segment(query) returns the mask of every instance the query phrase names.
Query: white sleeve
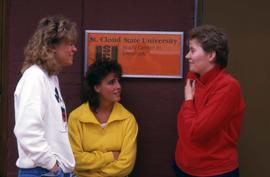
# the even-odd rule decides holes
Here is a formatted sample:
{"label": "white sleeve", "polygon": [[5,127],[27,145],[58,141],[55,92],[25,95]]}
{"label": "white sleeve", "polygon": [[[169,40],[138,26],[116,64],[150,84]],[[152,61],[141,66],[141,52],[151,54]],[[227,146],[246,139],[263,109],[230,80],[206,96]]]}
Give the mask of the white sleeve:
{"label": "white sleeve", "polygon": [[14,132],[16,136],[18,144],[22,150],[36,165],[47,169],[51,169],[54,165],[56,163],[56,159],[51,150],[49,145],[44,136],[45,132],[43,126],[43,120],[46,109],[47,102],[46,97],[46,86],[44,80],[46,76],[41,73],[34,74],[29,74],[23,77],[17,86],[14,96],[15,115],[16,121]]}

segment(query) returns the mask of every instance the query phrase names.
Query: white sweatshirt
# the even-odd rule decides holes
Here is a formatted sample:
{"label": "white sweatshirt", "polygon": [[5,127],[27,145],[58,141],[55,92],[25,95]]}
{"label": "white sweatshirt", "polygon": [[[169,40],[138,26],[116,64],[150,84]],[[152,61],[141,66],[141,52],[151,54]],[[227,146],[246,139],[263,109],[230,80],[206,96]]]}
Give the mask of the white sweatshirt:
{"label": "white sweatshirt", "polygon": [[20,168],[28,168],[41,167],[50,170],[58,160],[59,165],[65,173],[73,171],[75,164],[75,162],[71,147],[68,138],[66,109],[61,95],[57,76],[48,76],[47,72],[44,72],[38,65],[31,65],[23,74],[17,85],[14,95],[15,117],[15,126],[14,131],[17,141],[19,156],[16,165]]}

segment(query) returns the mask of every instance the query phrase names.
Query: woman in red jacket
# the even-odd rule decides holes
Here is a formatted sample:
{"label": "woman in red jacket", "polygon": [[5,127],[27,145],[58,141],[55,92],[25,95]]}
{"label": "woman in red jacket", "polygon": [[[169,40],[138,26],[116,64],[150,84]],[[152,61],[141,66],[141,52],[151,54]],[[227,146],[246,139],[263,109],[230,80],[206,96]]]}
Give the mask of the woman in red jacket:
{"label": "woman in red jacket", "polygon": [[223,69],[227,66],[228,52],[227,38],[224,32],[214,26],[206,25],[192,29],[189,38],[189,51],[186,56],[189,63],[189,72],[187,75],[185,89],[185,98],[178,115],[178,139],[175,156],[175,169],[178,177],[202,176],[215,177],[239,177],[237,143],[240,132],[240,128],[244,113],[245,104],[243,99],[238,81],[229,74]]}

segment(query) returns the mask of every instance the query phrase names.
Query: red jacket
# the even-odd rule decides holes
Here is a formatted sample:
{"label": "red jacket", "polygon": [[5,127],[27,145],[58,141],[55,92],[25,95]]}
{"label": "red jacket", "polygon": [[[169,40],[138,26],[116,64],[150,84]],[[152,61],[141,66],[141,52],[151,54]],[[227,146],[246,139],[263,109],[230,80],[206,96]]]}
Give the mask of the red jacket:
{"label": "red jacket", "polygon": [[238,81],[225,71],[218,68],[215,68],[199,78],[195,78],[196,82],[195,93],[193,100],[184,101],[178,115],[178,134],[179,136],[177,144],[175,157],[178,167],[185,172],[194,176],[211,176],[225,173],[233,170],[238,167],[238,163],[237,142],[239,137],[241,124],[243,119],[245,103],[244,102]]}

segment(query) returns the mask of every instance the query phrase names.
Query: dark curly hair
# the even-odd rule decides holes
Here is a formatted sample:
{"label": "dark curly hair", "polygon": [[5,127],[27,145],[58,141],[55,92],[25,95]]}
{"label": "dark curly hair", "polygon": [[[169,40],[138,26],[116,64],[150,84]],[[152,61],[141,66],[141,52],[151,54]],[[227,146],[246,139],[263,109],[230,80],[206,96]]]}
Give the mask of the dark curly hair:
{"label": "dark curly hair", "polygon": [[227,36],[223,30],[211,25],[204,25],[192,29],[189,34],[189,38],[188,40],[196,39],[201,45],[204,51],[209,52],[215,51],[216,53],[216,58],[215,63],[221,67],[221,68],[225,68],[227,66],[228,62],[229,49],[228,48],[228,41]]}
{"label": "dark curly hair", "polygon": [[114,73],[117,77],[121,78],[122,74],[122,69],[120,64],[115,60],[109,60],[103,59],[105,60],[97,60],[92,64],[89,66],[86,75],[84,79],[82,90],[82,97],[81,95],[82,102],[88,102],[90,106],[90,109],[96,112],[97,108],[100,106],[99,93],[96,92],[94,88],[97,84],[98,86],[104,78],[111,73]]}

